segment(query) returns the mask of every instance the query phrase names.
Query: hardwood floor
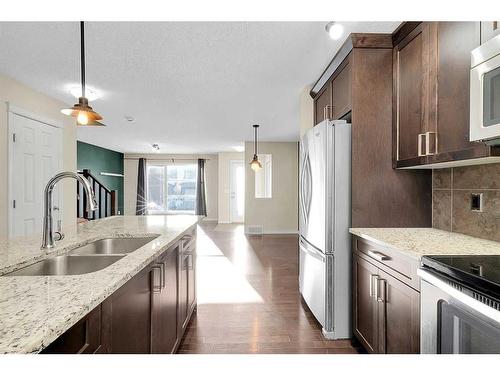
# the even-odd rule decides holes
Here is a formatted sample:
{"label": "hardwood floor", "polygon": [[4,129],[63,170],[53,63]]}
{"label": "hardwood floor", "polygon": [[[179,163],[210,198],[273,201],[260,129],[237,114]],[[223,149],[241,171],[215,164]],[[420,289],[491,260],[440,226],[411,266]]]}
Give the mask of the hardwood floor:
{"label": "hardwood floor", "polygon": [[301,299],[298,289],[298,247],[296,235],[281,235],[245,236],[241,225],[218,225],[214,223],[202,223],[198,231],[198,272],[197,276],[198,298],[198,307],[187,329],[186,334],[177,353],[325,353],[358,353],[351,345],[350,340],[328,341],[323,339],[319,325]]}

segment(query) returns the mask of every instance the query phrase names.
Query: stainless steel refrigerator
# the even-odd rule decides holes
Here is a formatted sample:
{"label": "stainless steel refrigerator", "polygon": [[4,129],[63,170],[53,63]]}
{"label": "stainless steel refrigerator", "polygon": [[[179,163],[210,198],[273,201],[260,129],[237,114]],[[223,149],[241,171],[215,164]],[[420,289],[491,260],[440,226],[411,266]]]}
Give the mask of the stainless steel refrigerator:
{"label": "stainless steel refrigerator", "polygon": [[308,131],[300,141],[299,186],[299,288],[304,300],[323,328],[323,335],[330,339],[351,338],[351,251],[349,230],[351,209],[351,125],[341,120],[333,121],[325,120]]}

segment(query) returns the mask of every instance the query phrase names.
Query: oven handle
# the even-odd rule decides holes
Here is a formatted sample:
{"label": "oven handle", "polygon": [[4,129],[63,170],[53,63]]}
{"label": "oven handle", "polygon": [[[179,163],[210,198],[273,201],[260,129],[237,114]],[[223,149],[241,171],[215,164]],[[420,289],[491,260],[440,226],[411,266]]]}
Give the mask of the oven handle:
{"label": "oven handle", "polygon": [[479,301],[460,291],[447,283],[440,278],[434,275],[427,271],[420,268],[417,271],[417,275],[443,292],[453,298],[459,301],[468,307],[493,320],[500,323],[500,311],[497,310]]}

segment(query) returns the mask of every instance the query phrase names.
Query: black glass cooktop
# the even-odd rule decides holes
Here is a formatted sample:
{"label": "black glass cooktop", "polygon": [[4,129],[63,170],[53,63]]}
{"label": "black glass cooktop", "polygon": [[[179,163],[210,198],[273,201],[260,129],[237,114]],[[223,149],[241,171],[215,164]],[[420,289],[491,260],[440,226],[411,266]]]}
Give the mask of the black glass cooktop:
{"label": "black glass cooktop", "polygon": [[463,256],[423,256],[422,263],[423,268],[428,268],[450,277],[464,284],[473,289],[492,295],[493,297],[500,298],[500,255],[467,255]]}

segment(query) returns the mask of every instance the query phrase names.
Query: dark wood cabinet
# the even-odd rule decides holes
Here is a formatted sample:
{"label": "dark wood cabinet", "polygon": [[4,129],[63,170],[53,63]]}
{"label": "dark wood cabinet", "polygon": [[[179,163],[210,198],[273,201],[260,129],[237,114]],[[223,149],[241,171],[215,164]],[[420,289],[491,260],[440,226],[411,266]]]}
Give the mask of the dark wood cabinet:
{"label": "dark wood cabinet", "polygon": [[60,336],[46,348],[41,352],[47,354],[53,354],[57,353],[66,354],[86,354],[101,353],[106,351],[102,344],[101,335],[101,305],[99,305],[72,327]]}
{"label": "dark wood cabinet", "polygon": [[420,293],[382,270],[379,270],[379,299],[378,303],[379,317],[379,331],[383,333],[379,344],[380,352],[390,354],[398,354],[402,353],[411,354],[420,353],[420,347],[419,333],[420,325]]}
{"label": "dark wood cabinet", "polygon": [[356,337],[369,353],[406,354],[420,353],[420,292],[415,288],[418,284],[416,273],[418,261],[411,259],[407,259],[394,250],[378,248],[356,237],[353,243],[354,252],[353,257],[353,332]]}
{"label": "dark wood cabinet", "polygon": [[353,258],[353,278],[354,282],[353,295],[353,327],[355,334],[369,353],[377,352],[378,346],[378,317],[377,304],[373,296],[373,279],[378,273],[377,267],[355,255]]}
{"label": "dark wood cabinet", "polygon": [[196,264],[195,237],[193,233],[183,236],[181,247],[180,264],[179,270],[180,274],[179,278],[180,282],[179,293],[179,329],[182,333],[186,328],[190,317],[196,305],[196,278],[195,280]]}
{"label": "dark wood cabinet", "polygon": [[179,343],[178,338],[177,304],[178,300],[178,258],[180,245],[176,245],[168,250],[166,255],[162,256],[155,265],[160,273],[160,279],[152,291],[153,306],[152,311],[152,332],[151,337],[153,353],[173,353],[176,349]]}
{"label": "dark wood cabinet", "polygon": [[396,153],[398,161],[416,158],[422,151],[419,145],[419,139],[421,134],[425,133],[426,123],[423,112],[424,108],[424,71],[427,65],[424,54],[424,39],[429,38],[424,33],[423,25],[421,24],[395,46],[393,53],[393,73],[395,78],[394,93],[396,99],[395,108],[397,108],[395,113],[396,135]]}
{"label": "dark wood cabinet", "polygon": [[478,143],[469,141],[469,83],[471,51],[480,45],[481,37],[481,26],[479,22],[421,22],[412,28],[402,27],[393,37],[395,44],[393,50],[393,124],[394,128],[393,161],[394,168],[412,168],[448,162],[460,162],[465,165],[467,160],[495,156],[499,149]]}
{"label": "dark wood cabinet", "polygon": [[152,262],[105,300],[96,308],[47,347],[42,353],[116,353],[120,354],[175,353],[196,306],[195,260],[196,252],[196,229],[190,229],[183,238],[167,249]]}
{"label": "dark wood cabinet", "polygon": [[328,118],[331,118],[332,101],[331,82],[328,82],[322,90],[316,97],[314,101],[314,111],[315,115],[314,122],[315,125],[323,121]]}
{"label": "dark wood cabinet", "polygon": [[349,56],[344,62],[343,66],[339,67],[339,72],[333,79],[331,84],[332,90],[332,119],[339,119],[346,115],[352,108],[351,90],[352,84],[350,59]]}
{"label": "dark wood cabinet", "polygon": [[149,265],[120,288],[102,303],[103,315],[103,327],[106,346],[109,353],[131,354],[132,353],[151,353],[151,326],[152,304],[152,290],[158,282],[159,277],[159,273],[153,265]]}

